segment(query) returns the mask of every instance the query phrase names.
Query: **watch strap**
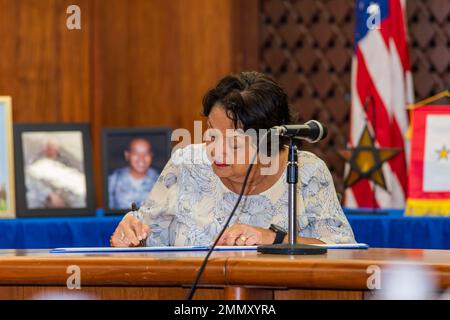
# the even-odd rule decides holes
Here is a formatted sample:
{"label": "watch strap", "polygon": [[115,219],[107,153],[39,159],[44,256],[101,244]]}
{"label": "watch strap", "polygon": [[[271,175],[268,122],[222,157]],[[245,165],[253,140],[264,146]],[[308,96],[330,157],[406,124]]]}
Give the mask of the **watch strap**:
{"label": "watch strap", "polygon": [[274,244],[279,244],[283,243],[284,239],[287,234],[287,232],[280,227],[273,224],[271,225],[270,226],[270,230],[274,231],[276,235],[275,234],[275,239],[273,243]]}

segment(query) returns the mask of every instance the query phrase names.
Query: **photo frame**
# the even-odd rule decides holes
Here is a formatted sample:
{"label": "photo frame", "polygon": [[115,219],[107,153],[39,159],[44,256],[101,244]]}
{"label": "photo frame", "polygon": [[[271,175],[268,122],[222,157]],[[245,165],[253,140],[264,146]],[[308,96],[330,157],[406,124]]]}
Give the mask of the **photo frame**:
{"label": "photo frame", "polygon": [[110,215],[119,215],[131,210],[131,205],[134,201],[138,208],[144,201],[170,157],[172,148],[171,135],[172,130],[168,128],[107,128],[102,131],[103,178],[103,198],[105,214]]}
{"label": "photo frame", "polygon": [[90,135],[90,128],[88,124],[15,124],[14,129],[14,146],[16,158],[16,194],[17,216],[26,217],[65,216],[86,216],[95,215],[94,198],[94,192]]}
{"label": "photo frame", "polygon": [[0,96],[0,218],[14,218],[16,214],[15,205],[14,167],[13,150],[13,136],[12,113],[12,99],[8,96]]}

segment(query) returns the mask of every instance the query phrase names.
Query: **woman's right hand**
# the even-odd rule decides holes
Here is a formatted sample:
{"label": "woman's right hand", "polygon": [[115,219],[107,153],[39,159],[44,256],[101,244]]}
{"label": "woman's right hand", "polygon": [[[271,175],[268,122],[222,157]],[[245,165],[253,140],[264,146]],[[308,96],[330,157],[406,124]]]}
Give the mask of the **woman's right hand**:
{"label": "woman's right hand", "polygon": [[141,240],[143,240],[147,238],[151,231],[148,225],[144,224],[140,220],[129,214],[122,219],[122,220],[111,237],[110,241],[111,247],[135,247],[139,246]]}

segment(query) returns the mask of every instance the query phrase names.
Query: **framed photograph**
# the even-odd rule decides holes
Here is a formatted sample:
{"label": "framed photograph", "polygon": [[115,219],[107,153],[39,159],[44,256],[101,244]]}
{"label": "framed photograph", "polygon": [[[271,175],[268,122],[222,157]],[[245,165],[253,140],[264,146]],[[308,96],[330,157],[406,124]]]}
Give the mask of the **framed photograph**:
{"label": "framed photograph", "polygon": [[171,129],[165,128],[133,128],[131,129],[104,129],[102,138],[103,154],[104,197],[104,206],[106,214],[123,214],[131,209],[131,204],[135,203],[139,208],[145,200],[170,157],[171,151]]}
{"label": "framed photograph", "polygon": [[15,218],[14,175],[13,146],[12,108],[11,97],[4,96],[0,96],[0,218]]}
{"label": "framed photograph", "polygon": [[14,141],[16,160],[16,190],[17,216],[29,217],[42,216],[82,216],[95,215],[91,149],[89,124],[15,124],[14,129]]}

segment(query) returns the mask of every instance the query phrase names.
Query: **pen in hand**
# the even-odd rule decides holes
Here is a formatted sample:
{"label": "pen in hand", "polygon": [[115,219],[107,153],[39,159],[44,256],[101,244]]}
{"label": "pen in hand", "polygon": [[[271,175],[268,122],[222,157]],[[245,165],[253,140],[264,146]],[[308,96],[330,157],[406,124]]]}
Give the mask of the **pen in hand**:
{"label": "pen in hand", "polygon": [[[131,205],[131,211],[134,212],[138,211],[138,208],[135,202],[132,202]],[[140,240],[138,247],[145,247],[146,245],[146,239],[141,239],[143,240]]]}

